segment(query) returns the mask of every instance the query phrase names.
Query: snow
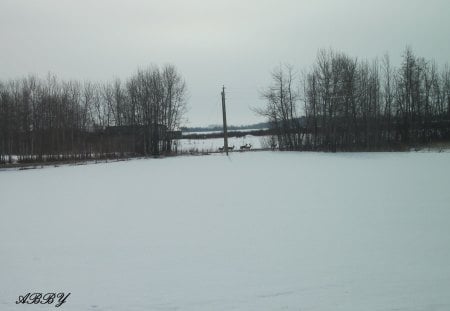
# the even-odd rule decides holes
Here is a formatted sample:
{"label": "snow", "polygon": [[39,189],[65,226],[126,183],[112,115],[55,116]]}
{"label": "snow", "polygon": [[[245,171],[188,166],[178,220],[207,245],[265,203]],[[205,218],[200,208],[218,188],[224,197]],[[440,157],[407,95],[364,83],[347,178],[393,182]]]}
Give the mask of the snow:
{"label": "snow", "polygon": [[[216,152],[219,148],[224,146],[224,138],[196,139],[184,139],[186,138],[178,140],[178,151],[187,152],[193,151],[200,152]],[[228,137],[228,144],[230,147],[234,146],[234,151],[239,151],[241,146],[248,144],[252,144],[252,149],[260,149],[264,147],[268,147],[268,143],[264,146],[264,140],[268,140],[268,136],[262,136],[246,135],[242,137]]]}
{"label": "snow", "polygon": [[0,310],[48,310],[54,307],[35,305],[31,306],[15,305],[16,298],[29,292],[72,292],[61,308],[65,310],[325,310],[450,310],[450,153],[337,153],[243,152],[230,155],[190,156],[74,166],[49,167],[35,170],[0,172]]}
{"label": "snow", "polygon": [[[189,131],[183,132],[183,135],[190,135],[195,134],[199,135],[208,134],[220,134],[224,132],[221,130],[212,130],[210,131]],[[243,133],[255,131],[267,130],[270,128],[253,128],[251,129],[228,129],[228,133],[235,132],[239,132]]]}

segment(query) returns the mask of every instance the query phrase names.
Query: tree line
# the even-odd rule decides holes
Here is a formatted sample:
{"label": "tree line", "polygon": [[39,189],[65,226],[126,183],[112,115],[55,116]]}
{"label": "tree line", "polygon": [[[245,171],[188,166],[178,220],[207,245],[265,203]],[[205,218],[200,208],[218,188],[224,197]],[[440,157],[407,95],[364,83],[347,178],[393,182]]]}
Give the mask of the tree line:
{"label": "tree line", "polygon": [[310,69],[299,75],[291,64],[282,66],[272,72],[272,84],[261,93],[267,105],[262,109],[257,109],[257,113],[266,117],[275,131],[280,150],[322,150],[326,151],[377,150],[394,150],[429,143],[433,141],[450,141],[450,69],[447,64],[441,71],[435,62],[415,55],[411,48],[407,47],[403,53],[401,65],[397,68],[391,64],[389,56],[385,55],[381,60],[362,61],[342,53],[331,50],[319,50],[315,64]]}
{"label": "tree line", "polygon": [[51,161],[73,159],[85,159],[139,155],[156,155],[172,152],[174,136],[186,111],[187,90],[185,81],[173,65],[166,65],[161,68],[154,66],[144,70],[140,69],[124,82],[118,79],[111,82],[101,83],[70,81],[62,81],[52,74],[43,79],[33,75],[22,79],[4,81],[0,81],[0,163],[11,163],[16,155],[19,162]]}

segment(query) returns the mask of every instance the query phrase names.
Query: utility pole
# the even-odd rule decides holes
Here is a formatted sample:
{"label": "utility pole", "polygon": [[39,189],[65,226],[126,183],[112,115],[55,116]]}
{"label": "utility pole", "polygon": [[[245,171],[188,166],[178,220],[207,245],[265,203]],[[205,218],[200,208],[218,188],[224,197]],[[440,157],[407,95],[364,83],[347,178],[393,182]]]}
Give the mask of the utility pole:
{"label": "utility pole", "polygon": [[227,157],[228,155],[228,142],[227,125],[226,116],[225,97],[225,88],[223,85],[221,96],[222,94],[222,104],[223,122],[224,141],[224,148],[226,152]]}

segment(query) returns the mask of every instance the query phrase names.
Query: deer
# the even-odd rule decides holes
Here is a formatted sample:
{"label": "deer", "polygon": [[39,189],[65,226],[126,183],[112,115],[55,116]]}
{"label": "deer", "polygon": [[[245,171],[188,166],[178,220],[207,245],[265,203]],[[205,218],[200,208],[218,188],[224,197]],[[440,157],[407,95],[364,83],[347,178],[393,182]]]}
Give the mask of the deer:
{"label": "deer", "polygon": [[[219,152],[223,152],[225,149],[225,147],[223,146],[218,148]],[[228,147],[229,152],[231,150],[234,150],[234,145],[230,147]]]}
{"label": "deer", "polygon": [[251,144],[246,144],[248,143],[244,144],[246,145],[240,146],[240,149],[241,151],[246,150],[250,150],[252,146]]}

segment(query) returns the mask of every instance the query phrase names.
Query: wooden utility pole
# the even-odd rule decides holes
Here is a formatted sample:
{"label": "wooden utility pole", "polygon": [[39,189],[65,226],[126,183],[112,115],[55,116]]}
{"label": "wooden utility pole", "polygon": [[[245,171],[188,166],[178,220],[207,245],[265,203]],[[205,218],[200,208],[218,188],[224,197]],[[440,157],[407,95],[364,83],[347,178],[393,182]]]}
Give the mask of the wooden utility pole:
{"label": "wooden utility pole", "polygon": [[223,123],[224,141],[224,148],[226,152],[227,157],[228,155],[228,142],[227,125],[226,116],[225,97],[225,88],[223,85],[222,94],[221,92],[222,98],[222,105],[223,119]]}

